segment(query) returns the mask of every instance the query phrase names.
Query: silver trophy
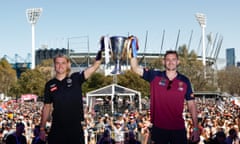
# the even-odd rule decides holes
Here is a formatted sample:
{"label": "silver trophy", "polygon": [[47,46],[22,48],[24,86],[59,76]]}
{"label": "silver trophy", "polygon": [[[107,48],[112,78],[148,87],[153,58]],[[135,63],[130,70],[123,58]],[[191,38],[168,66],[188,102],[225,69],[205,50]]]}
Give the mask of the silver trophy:
{"label": "silver trophy", "polygon": [[[121,74],[123,73],[121,70],[121,66],[124,60],[125,60],[129,57],[130,59],[132,56],[132,40],[137,38],[133,36],[128,37],[120,36],[114,36],[110,37],[106,36],[103,36],[100,41],[101,49],[101,50],[105,51],[105,61],[106,65],[108,65],[110,61],[110,56],[114,63],[114,68],[111,72],[111,74]],[[138,46],[137,47],[138,49]]]}
{"label": "silver trophy", "polygon": [[111,37],[110,38],[110,46],[112,53],[112,58],[114,62],[115,66],[113,71],[110,73],[115,74],[120,74],[122,73],[121,68],[122,61],[125,57],[124,55],[127,48],[128,38],[123,36],[113,36]]}

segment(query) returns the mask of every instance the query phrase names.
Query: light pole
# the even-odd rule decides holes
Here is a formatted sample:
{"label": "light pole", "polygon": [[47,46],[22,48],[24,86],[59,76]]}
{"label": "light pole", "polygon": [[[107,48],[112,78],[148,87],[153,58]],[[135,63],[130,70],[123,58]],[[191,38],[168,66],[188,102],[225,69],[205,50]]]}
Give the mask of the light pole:
{"label": "light pole", "polygon": [[31,9],[27,9],[26,12],[27,19],[30,24],[31,24],[32,28],[32,49],[31,54],[32,52],[32,58],[31,69],[34,69],[35,67],[35,26],[41,14],[42,10],[42,8],[29,8]]}
{"label": "light pole", "polygon": [[201,13],[196,13],[196,15],[195,15],[197,20],[199,23],[202,29],[202,61],[204,68],[206,64],[206,54],[205,49],[206,51],[205,44],[205,34],[206,22],[206,18],[205,14]]}

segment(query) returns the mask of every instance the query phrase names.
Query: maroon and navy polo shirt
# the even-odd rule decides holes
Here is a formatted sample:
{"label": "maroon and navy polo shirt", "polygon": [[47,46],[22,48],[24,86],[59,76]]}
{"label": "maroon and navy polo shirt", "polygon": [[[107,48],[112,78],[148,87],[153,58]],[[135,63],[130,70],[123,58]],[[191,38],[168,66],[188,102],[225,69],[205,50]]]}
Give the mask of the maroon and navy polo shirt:
{"label": "maroon and navy polo shirt", "polygon": [[155,127],[156,127],[169,130],[174,130],[183,129],[185,128],[183,114],[184,104],[184,100],[193,100],[194,98],[193,91],[189,79],[185,76],[177,72],[177,75],[171,82],[166,75],[166,71],[160,71],[151,69],[151,70],[144,69],[143,79],[144,79],[149,82],[150,82],[150,105],[151,117],[151,121]]}

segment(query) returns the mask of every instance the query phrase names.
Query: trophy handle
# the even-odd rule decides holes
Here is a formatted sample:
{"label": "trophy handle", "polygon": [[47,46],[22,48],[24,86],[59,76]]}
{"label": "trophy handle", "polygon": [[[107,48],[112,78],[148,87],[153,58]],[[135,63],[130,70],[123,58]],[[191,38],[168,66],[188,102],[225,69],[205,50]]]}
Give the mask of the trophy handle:
{"label": "trophy handle", "polygon": [[[137,41],[138,41],[137,38],[134,36],[129,36],[127,40],[126,39],[126,44],[124,48],[123,55],[121,56],[125,57],[127,56],[130,60],[133,56],[132,49],[132,42],[135,38],[136,40]],[[136,47],[137,47],[138,50],[138,42],[137,42]]]}
{"label": "trophy handle", "polygon": [[105,56],[105,62],[107,65],[110,61],[110,58],[114,57],[113,56],[111,42],[109,37],[107,36],[102,36],[100,39],[100,48],[103,52],[104,50]]}
{"label": "trophy handle", "polygon": [[124,45],[121,56],[121,59],[126,59],[128,54],[128,50],[131,43],[130,39],[128,38],[127,38],[124,43]]}

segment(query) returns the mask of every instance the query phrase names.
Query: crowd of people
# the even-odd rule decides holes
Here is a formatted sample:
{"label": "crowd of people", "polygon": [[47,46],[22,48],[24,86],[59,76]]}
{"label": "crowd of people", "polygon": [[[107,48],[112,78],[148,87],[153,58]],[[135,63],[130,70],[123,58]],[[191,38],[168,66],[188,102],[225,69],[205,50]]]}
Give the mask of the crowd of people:
{"label": "crowd of people", "polygon": [[[130,143],[129,141],[134,139],[142,144],[151,144],[151,136],[150,132],[151,130],[150,115],[149,110],[137,111],[129,111],[127,109],[122,113],[118,113],[111,115],[102,113],[98,115],[88,112],[85,113],[85,120],[83,124],[85,140],[85,144],[102,144],[107,142],[105,141],[111,141],[111,143]],[[239,138],[240,134],[239,130],[240,126],[240,108],[229,101],[229,99],[225,99],[216,101],[216,99],[208,99],[203,102],[201,98],[197,98],[196,102],[198,106],[198,123],[200,135],[200,140],[199,144],[231,144],[235,142],[234,144],[239,143]],[[26,138],[27,144],[31,144],[37,136],[36,132],[36,128],[39,128],[41,114],[41,110],[43,106],[43,102],[26,102],[22,103],[16,102],[1,102],[5,104],[5,109],[2,110],[0,114],[0,135],[1,143],[5,143],[8,135],[16,133],[16,127],[19,123],[23,123],[25,127],[23,134]],[[186,108],[184,114],[186,128],[189,141],[193,126],[190,118],[190,114]],[[49,121],[46,127],[47,131],[51,126],[51,122]]]}
{"label": "crowd of people", "polygon": [[[34,137],[38,137],[37,130],[38,127],[40,122],[41,110],[43,103],[41,102],[24,102],[24,103],[11,100],[12,101],[5,102],[1,102],[1,106],[2,108],[0,114],[0,143],[8,143],[8,144],[12,143],[11,140],[17,138],[17,136],[22,137],[23,135],[25,140],[26,139],[26,143],[29,144],[35,144],[34,141]],[[23,144],[25,143],[23,139],[23,142],[22,142],[19,141],[19,143]]]}

